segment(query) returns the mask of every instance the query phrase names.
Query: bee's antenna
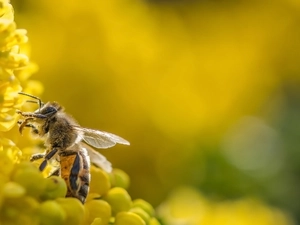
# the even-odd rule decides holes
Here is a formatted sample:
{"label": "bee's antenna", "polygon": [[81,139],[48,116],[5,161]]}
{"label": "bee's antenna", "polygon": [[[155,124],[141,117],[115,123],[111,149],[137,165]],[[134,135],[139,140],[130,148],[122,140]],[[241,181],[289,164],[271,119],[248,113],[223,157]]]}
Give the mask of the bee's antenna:
{"label": "bee's antenna", "polygon": [[18,94],[24,95],[35,99],[37,100],[37,102],[32,100],[27,100],[27,102],[37,103],[39,106],[40,109],[44,104],[41,100],[41,99],[35,96],[22,92],[18,92]]}

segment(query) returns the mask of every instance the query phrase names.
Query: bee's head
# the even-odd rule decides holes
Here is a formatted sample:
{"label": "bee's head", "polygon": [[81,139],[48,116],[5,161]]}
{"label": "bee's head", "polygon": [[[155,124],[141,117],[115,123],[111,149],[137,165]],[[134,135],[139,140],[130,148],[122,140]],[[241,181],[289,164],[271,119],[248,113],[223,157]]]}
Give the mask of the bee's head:
{"label": "bee's head", "polygon": [[35,111],[35,113],[41,114],[46,116],[48,118],[54,116],[58,111],[62,110],[62,108],[58,103],[54,102],[49,102],[45,104],[42,107]]}
{"label": "bee's head", "polygon": [[54,102],[49,102],[45,104],[41,101],[41,99],[37,97],[23,92],[19,92],[19,94],[27,96],[37,100],[38,101],[32,100],[27,100],[27,102],[36,103],[40,106],[39,107],[34,113],[36,114],[40,114],[44,116],[46,117],[39,117],[42,118],[49,118],[55,115],[58,111],[62,110],[62,108],[58,103]]}

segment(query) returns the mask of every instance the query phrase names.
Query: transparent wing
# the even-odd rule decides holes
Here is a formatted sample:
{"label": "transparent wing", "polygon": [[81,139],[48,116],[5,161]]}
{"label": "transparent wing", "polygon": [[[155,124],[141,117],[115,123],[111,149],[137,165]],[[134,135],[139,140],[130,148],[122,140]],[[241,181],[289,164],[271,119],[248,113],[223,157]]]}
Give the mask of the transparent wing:
{"label": "transparent wing", "polygon": [[110,162],[101,154],[93,149],[89,146],[85,144],[82,143],[82,144],[87,151],[88,156],[89,154],[90,162],[92,163],[98,167],[102,168],[105,171],[109,173],[112,171],[112,166]]}
{"label": "transparent wing", "polygon": [[83,140],[88,144],[96,148],[109,148],[117,144],[117,143],[127,145],[131,144],[126,140],[118,136],[107,132],[90,129],[86,128],[78,127],[77,126],[73,128],[77,130],[82,134],[80,134],[82,139]]}

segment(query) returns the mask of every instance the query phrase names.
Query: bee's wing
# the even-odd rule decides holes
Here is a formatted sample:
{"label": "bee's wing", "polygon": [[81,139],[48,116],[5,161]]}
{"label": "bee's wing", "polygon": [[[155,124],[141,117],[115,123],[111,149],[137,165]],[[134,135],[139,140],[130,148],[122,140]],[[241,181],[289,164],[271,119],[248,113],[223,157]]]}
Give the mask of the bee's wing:
{"label": "bee's wing", "polygon": [[88,144],[96,148],[109,148],[117,144],[117,143],[127,145],[131,144],[126,140],[118,136],[107,132],[90,129],[86,128],[78,127],[73,127],[77,130],[83,133],[82,136],[82,140],[83,140]]}
{"label": "bee's wing", "polygon": [[109,173],[112,171],[112,166],[110,162],[101,154],[93,149],[89,146],[87,144],[81,143],[87,151],[87,153],[90,159],[90,162],[97,166],[98,167],[102,168],[105,171]]}

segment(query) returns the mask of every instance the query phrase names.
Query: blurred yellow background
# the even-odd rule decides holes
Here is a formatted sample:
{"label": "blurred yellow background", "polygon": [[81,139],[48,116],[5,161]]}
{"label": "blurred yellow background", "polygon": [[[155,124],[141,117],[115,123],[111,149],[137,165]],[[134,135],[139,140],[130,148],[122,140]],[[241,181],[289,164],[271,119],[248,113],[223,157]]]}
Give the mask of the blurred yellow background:
{"label": "blurred yellow background", "polygon": [[217,200],[253,197],[286,211],[300,222],[300,203],[294,200],[300,198],[299,160],[300,138],[300,91],[299,87],[300,75],[300,2],[295,0],[251,1],[236,0],[228,1],[215,0],[205,1],[121,0],[57,1],[12,0],[18,27],[27,29],[31,47],[31,59],[40,66],[33,78],[42,82],[45,89],[41,97],[45,101],[58,101],[83,126],[115,133],[132,142],[130,147],[119,146],[102,153],[117,167],[127,172],[131,178],[130,191],[133,197],[142,197],[157,206],[168,198],[170,191],[181,185],[192,186],[209,198]]}

